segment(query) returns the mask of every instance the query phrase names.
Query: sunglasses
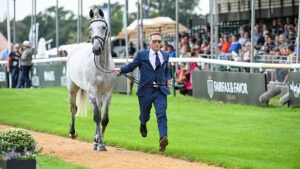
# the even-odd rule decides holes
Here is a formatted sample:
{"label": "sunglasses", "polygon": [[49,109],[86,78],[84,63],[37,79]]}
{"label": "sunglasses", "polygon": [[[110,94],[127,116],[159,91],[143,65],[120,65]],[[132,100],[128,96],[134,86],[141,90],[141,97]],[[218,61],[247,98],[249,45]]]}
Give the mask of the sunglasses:
{"label": "sunglasses", "polygon": [[152,40],[152,43],[161,43],[161,40]]}

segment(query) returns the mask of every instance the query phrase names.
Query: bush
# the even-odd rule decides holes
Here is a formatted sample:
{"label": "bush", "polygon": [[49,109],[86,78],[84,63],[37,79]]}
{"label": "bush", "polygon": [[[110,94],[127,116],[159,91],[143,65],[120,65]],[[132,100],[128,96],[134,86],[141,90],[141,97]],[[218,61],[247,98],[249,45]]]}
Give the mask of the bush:
{"label": "bush", "polygon": [[19,159],[34,158],[37,153],[38,155],[38,153],[35,149],[35,142],[33,138],[29,132],[21,129],[8,129],[1,132],[0,133],[0,154],[3,160],[4,159]]}

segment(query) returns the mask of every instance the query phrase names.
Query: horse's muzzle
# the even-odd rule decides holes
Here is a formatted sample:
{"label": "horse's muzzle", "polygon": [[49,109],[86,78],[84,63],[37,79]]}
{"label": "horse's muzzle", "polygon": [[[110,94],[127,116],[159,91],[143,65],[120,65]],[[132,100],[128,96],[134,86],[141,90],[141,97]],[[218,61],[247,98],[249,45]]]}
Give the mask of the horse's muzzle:
{"label": "horse's muzzle", "polygon": [[101,48],[97,48],[93,47],[93,49],[92,49],[94,54],[96,55],[100,55],[102,52]]}

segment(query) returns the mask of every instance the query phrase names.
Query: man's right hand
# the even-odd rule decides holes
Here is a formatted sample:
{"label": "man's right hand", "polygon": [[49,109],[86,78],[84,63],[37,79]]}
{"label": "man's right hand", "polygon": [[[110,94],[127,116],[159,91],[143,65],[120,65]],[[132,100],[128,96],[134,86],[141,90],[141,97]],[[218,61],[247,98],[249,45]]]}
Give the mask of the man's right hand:
{"label": "man's right hand", "polygon": [[121,69],[119,68],[114,68],[114,72],[116,75],[120,75],[121,73]]}

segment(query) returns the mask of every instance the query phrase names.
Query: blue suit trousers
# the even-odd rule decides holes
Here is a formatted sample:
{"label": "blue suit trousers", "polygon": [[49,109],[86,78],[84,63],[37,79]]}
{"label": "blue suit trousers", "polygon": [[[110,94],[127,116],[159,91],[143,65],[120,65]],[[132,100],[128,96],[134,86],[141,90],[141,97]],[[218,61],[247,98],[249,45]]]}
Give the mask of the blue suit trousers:
{"label": "blue suit trousers", "polygon": [[156,111],[156,113],[157,121],[160,138],[164,136],[167,136],[167,118],[166,114],[167,104],[167,96],[161,92],[162,91],[158,88],[154,88],[153,92],[151,96],[138,96],[139,100],[140,110],[140,116],[139,116],[141,123],[145,123],[144,124],[150,119],[150,113],[152,106],[153,103]]}

